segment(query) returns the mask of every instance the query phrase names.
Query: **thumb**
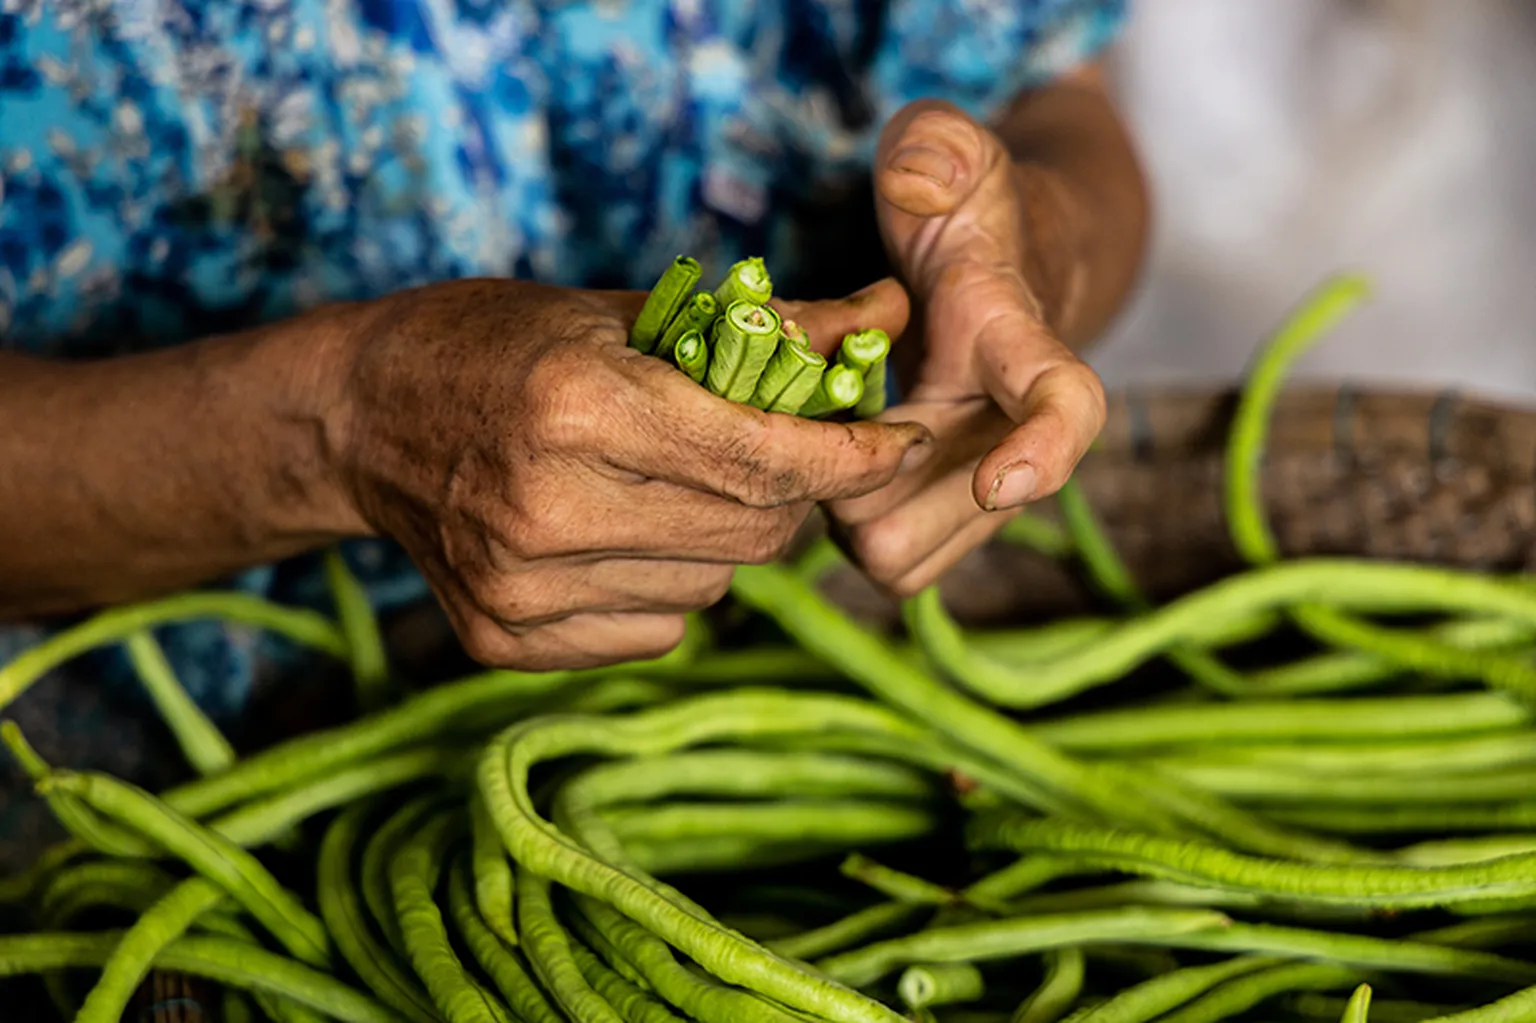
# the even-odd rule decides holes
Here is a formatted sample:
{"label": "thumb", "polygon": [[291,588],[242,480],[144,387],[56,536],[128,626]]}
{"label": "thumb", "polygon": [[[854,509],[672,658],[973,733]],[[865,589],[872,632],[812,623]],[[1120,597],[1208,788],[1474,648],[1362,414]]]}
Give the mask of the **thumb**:
{"label": "thumb", "polygon": [[878,200],[900,212],[922,219],[946,215],[960,205],[1007,155],[993,134],[956,106],[939,101],[921,100],[904,107],[886,125],[877,148],[875,186]]}
{"label": "thumb", "polygon": [[771,304],[785,320],[793,320],[805,331],[813,349],[824,355],[832,354],[845,335],[862,330],[881,329],[895,340],[905,331],[910,315],[910,303],[906,290],[894,278],[885,278],[842,299],[801,302],[774,299]]}

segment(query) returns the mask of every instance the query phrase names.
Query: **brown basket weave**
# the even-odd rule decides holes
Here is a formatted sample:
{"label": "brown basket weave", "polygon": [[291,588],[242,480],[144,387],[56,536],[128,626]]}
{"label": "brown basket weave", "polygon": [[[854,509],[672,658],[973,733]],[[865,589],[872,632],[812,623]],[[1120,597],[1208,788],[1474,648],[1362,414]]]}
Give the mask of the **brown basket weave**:
{"label": "brown basket weave", "polygon": [[[1287,555],[1327,554],[1442,563],[1495,571],[1536,569],[1536,413],[1445,393],[1387,393],[1338,388],[1287,390],[1275,408],[1264,467],[1264,496],[1271,520]],[[1076,476],[1105,528],[1140,583],[1155,597],[1168,599],[1239,568],[1222,513],[1223,457],[1237,392],[1161,392],[1152,394],[1120,393],[1111,397],[1107,430]],[[966,560],[945,578],[942,590],[958,618],[978,623],[1054,616],[1085,608],[1086,596],[1073,576],[1046,558],[994,544]],[[838,600],[864,616],[891,621],[895,608],[853,572],[843,572],[829,584]],[[1036,509],[1054,517],[1050,501]]]}

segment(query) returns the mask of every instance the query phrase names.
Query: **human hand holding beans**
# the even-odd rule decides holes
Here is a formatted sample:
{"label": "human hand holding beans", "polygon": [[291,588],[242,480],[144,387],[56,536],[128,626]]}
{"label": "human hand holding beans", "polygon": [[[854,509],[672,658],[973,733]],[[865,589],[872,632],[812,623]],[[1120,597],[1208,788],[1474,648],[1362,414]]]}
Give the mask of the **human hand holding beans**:
{"label": "human hand holding beans", "polygon": [[[726,593],[735,564],[767,562],[781,553],[816,502],[854,498],[888,484],[911,451],[927,446],[929,432],[920,424],[831,424],[766,413],[717,398],[671,366],[627,347],[627,329],[643,302],[643,294],[565,290],[515,281],[479,280],[448,283],[399,294],[376,307],[350,339],[346,383],[333,431],[345,489],[365,523],[402,544],[431,584],[469,654],[483,663],[529,669],[579,667],[659,655],[682,639],[685,613],[710,605]],[[795,307],[813,331],[878,326],[885,305],[866,297]]]}
{"label": "human hand holding beans", "polygon": [[1057,491],[1104,424],[1105,398],[1098,376],[1061,341],[1051,323],[1069,323],[1081,312],[1079,266],[1068,257],[1064,226],[1032,214],[1055,205],[1039,193],[1051,187],[1049,177],[1025,178],[997,134],[946,103],[918,102],[902,110],[884,129],[875,163],[877,214],[888,253],[918,310],[895,353],[920,351],[920,363],[901,404],[886,411],[881,420],[922,423],[937,438],[930,456],[883,489],[835,502],[831,509],[851,552],[873,578],[900,595],[914,594],[990,536],[1021,506]]}

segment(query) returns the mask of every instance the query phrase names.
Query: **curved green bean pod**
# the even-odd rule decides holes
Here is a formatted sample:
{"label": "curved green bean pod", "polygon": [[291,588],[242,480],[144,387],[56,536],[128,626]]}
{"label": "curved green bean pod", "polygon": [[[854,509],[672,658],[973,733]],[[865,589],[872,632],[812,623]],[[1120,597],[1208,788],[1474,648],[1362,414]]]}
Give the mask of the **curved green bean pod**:
{"label": "curved green bean pod", "polygon": [[672,351],[673,360],[680,370],[696,383],[703,384],[707,376],[710,359],[710,350],[703,331],[691,330],[683,333],[677,340]]}
{"label": "curved green bean pod", "polygon": [[940,884],[886,866],[861,853],[852,853],[844,859],[839,872],[844,876],[862,883],[890,899],[898,902],[936,905],[951,905],[962,901],[961,894]]}
{"label": "curved green bean pod", "polygon": [[1149,706],[1084,714],[1033,726],[1036,737],[1069,751],[1098,753],[1207,742],[1217,735],[1224,744],[1266,739],[1310,742],[1377,739],[1402,740],[1411,737],[1446,736],[1527,728],[1532,722],[1532,711],[1503,693],[1483,693],[1375,698],[1300,700]]}
{"label": "curved green bean pod", "polygon": [[1367,984],[1360,984],[1350,997],[1341,1014],[1340,1023],[1368,1023],[1372,999],[1372,988]]}
{"label": "curved green bean pod", "polygon": [[208,827],[239,845],[249,847],[261,845],[276,839],[295,825],[322,812],[380,792],[401,787],[431,777],[458,773],[467,765],[468,759],[463,752],[436,747],[426,747],[383,756],[352,766],[345,766],[309,782],[245,804],[209,822]]}
{"label": "curved green bean pod", "polygon": [[[176,939],[157,954],[155,968],[201,977],[252,992],[268,992],[297,1002],[341,1023],[402,1023],[404,1018],[323,972],[251,944],[233,939],[189,936]],[[58,969],[99,967],[108,960],[120,942],[121,931],[92,934],[52,933],[0,938],[0,976],[12,976]]]}
{"label": "curved green bean pod", "polygon": [[393,887],[390,877],[390,863],[401,846],[426,818],[441,809],[447,802],[442,794],[429,792],[417,796],[401,805],[382,822],[365,843],[359,870],[359,885],[364,902],[371,916],[395,954],[409,961],[394,903]]}
{"label": "curved green bean pod", "polygon": [[131,664],[154,705],[191,766],[201,775],[212,775],[228,769],[237,759],[234,748],[191,698],[176,676],[174,670],[152,632],[145,630],[131,634],[124,643]]}
{"label": "curved green bean pod", "polygon": [[799,1016],[759,999],[750,993],[698,976],[679,964],[665,942],[601,901],[578,895],[576,901],[581,914],[640,975],[659,996],[688,1016],[703,1023],[800,1023]]}
{"label": "curved green bean pod", "polygon": [[1536,987],[1530,987],[1488,1005],[1427,1020],[1423,1023],[1510,1023],[1531,1018],[1536,1011]]}
{"label": "curved green bean pod", "polygon": [[628,1023],[683,1023],[682,1019],[671,1012],[667,1007],[605,963],[596,954],[577,942],[572,942],[571,951],[575,961],[589,985],[612,1005]]}
{"label": "curved green bean pod", "polygon": [[765,942],[765,947],[785,957],[809,961],[821,958],[867,941],[881,938],[909,926],[915,926],[932,913],[932,906],[895,902],[886,902],[862,909],[823,926],[786,937]]}
{"label": "curved green bean pod", "polygon": [[528,773],[535,763],[587,751],[612,755],[652,755],[707,741],[837,729],[921,735],[921,731],[882,708],[847,698],[738,690],[730,694],[701,696],[622,719],[547,718],[511,727],[491,741],[481,761],[480,785],[504,842],[525,875],[539,872],[578,892],[609,902],[725,981],[753,989],[790,1007],[855,1023],[896,1023],[890,1010],[777,955],[724,928],[698,908],[656,890],[651,884],[589,856],[584,849],[537,815],[527,788]]}
{"label": "curved green bean pod", "polygon": [[1062,559],[1073,553],[1073,543],[1066,531],[1057,523],[1035,512],[1023,511],[1015,515],[996,533],[996,539],[1003,543],[1025,548],[1052,559]]}
{"label": "curved green bean pod", "polygon": [[702,269],[699,263],[691,257],[679,255],[668,266],[648,293],[643,306],[630,330],[629,346],[648,354],[655,350],[660,337],[686,301],[701,277]]}
{"label": "curved green bean pod", "polygon": [[56,634],[20,654],[0,668],[0,708],[7,706],[29,686],[52,669],[94,648],[122,641],[131,635],[156,626],[181,621],[214,619],[270,630],[299,645],[342,659],[347,655],[346,643],[336,625],[319,613],[303,609],[285,607],[247,593],[199,591],[103,611],[73,627]]}
{"label": "curved green bean pod", "polygon": [[1171,749],[1156,763],[1256,766],[1309,774],[1335,774],[1346,771],[1366,775],[1426,775],[1494,770],[1524,764],[1536,764],[1536,732],[1523,731],[1428,739],[1423,741],[1321,745],[1289,743],[1244,743],[1229,745],[1205,745]]}
{"label": "curved green bean pod", "polygon": [[464,944],[517,1016],[528,1023],[564,1023],[564,1017],[552,1007],[525,968],[518,954],[502,942],[481,917],[476,906],[464,860],[458,857],[450,866],[448,893],[449,912]]}
{"label": "curved green bean pod", "polygon": [[476,907],[479,915],[494,934],[509,946],[515,947],[518,943],[515,924],[513,867],[505,852],[482,797],[475,793],[470,796],[471,846],[473,886]]}
{"label": "curved green bean pod", "polygon": [[881,801],[849,800],[783,800],[759,803],[667,803],[617,807],[602,812],[601,816],[622,844],[683,842],[720,836],[743,838],[767,844],[812,844],[833,849],[869,844],[899,842],[934,831],[936,815],[921,807]]}
{"label": "curved green bean pod", "polygon": [[720,314],[721,306],[713,294],[703,291],[692,293],[678,310],[659,338],[652,354],[661,359],[673,359],[681,365],[689,358],[677,353],[677,349],[683,338],[691,334],[698,335],[700,343],[707,336],[716,317]]}
{"label": "curved green bean pod", "polygon": [[594,810],[620,803],[646,801],[683,794],[748,798],[863,796],[923,800],[935,794],[932,781],[906,765],[858,757],[810,752],[781,752],[734,749],[705,749],[668,754],[664,756],[601,763],[581,772],[564,784],[556,795],[556,805]]}
{"label": "curved green bean pod", "polygon": [[460,813],[452,811],[431,816],[399,846],[389,863],[389,883],[402,937],[412,967],[448,1023],[496,1023],[497,1016],[486,993],[475,985],[453,948],[443,916],[433,897],[450,847],[461,838],[467,824]]}
{"label": "curved green bean pod", "polygon": [[917,667],[905,662],[884,640],[850,620],[789,571],[773,566],[743,566],[735,572],[731,590],[745,603],[764,612],[813,653],[836,666],[875,695],[918,720],[927,722],[961,747],[978,753],[1057,797],[1099,811],[1113,819],[1124,819],[1158,828],[1173,828],[1166,814],[1146,806],[1144,801],[1099,778],[1088,768],[1040,742],[1025,727],[951,689]]}
{"label": "curved green bean pod", "polygon": [[19,727],[11,720],[0,722],[0,739],[43,796],[55,818],[81,844],[103,855],[128,858],[146,858],[154,855],[155,849],[138,834],[93,811],[84,801],[67,792],[43,791],[42,784],[52,775],[52,769],[26,740]]}
{"label": "curved green bean pod", "polygon": [[427,993],[370,930],[362,900],[352,875],[351,866],[362,827],[372,808],[366,803],[357,803],[343,811],[329,826],[322,841],[317,864],[317,901],[320,914],[340,954],[368,989],[393,1009],[414,1023],[438,1023],[439,1017]]}
{"label": "curved green bean pod", "polygon": [[977,962],[1010,958],[1067,946],[1103,942],[1143,942],[1201,931],[1218,930],[1231,924],[1225,915],[1207,910],[1128,907],[1115,910],[985,921],[944,928],[933,928],[903,937],[894,938],[820,960],[816,965],[825,974],[857,988],[870,985],[899,967],[917,963],[966,961]]}
{"label": "curved green bean pod", "polygon": [[1256,957],[1242,957],[1210,965],[1187,967],[1157,976],[1125,990],[1078,1017],[1078,1023],[1148,1023],[1202,995],[1228,980],[1261,971],[1275,965],[1275,960]]}
{"label": "curved green bean pod", "polygon": [[1344,803],[1337,804],[1288,806],[1277,804],[1265,808],[1265,815],[1275,821],[1337,834],[1371,835],[1375,834],[1476,832],[1536,828],[1536,801],[1511,802],[1485,804],[1408,804],[1399,806]]}
{"label": "curved green bean pod", "polygon": [[902,973],[897,984],[898,996],[912,1009],[978,1001],[985,995],[986,987],[981,972],[971,963],[937,963],[908,966]]}
{"label": "curved green bean pod", "polygon": [[1310,348],[1370,294],[1369,281],[1358,275],[1341,275],[1325,281],[1292,312],[1265,345],[1245,386],[1231,425],[1226,452],[1225,501],[1229,528],[1238,552],[1250,562],[1273,562],[1280,557],[1279,547],[1264,516],[1261,489],[1261,468],[1269,414],[1283,385],[1286,372],[1297,357]]}
{"label": "curved green bean pod", "polygon": [[[1257,669],[1248,676],[1250,694],[1267,696],[1312,694],[1367,687],[1402,674],[1404,669],[1400,663],[1355,650],[1346,650],[1320,654],[1287,664]],[[1536,633],[1528,623],[1500,618],[1454,620],[1424,629],[1425,635],[1443,644],[1462,649],[1511,652],[1531,643]]]}
{"label": "curved green bean pod", "polygon": [[524,951],[535,975],[556,1002],[575,1023],[625,1023],[611,1004],[588,983],[574,958],[571,939],[556,917],[551,897],[551,881],[535,873],[520,857],[516,876],[518,925]]}
{"label": "curved green bean pod", "polygon": [[159,900],[129,929],[105,963],[101,974],[75,1017],[75,1023],[120,1023],[139,985],[148,974],[159,951],[186,932],[195,920],[225,899],[225,892],[205,878],[194,877],[180,883],[176,888]]}
{"label": "curved green bean pod", "polygon": [[1012,1017],[1011,1023],[1055,1023],[1065,1015],[1081,995],[1085,979],[1086,956],[1080,948],[1062,948],[1048,951],[1044,954],[1045,972],[1041,984],[1018,1008]]}
{"label": "curved green bean pod", "polygon": [[1304,773],[1279,767],[1255,765],[1160,761],[1151,766],[1212,794],[1245,802],[1266,803],[1303,803],[1322,805],[1343,803],[1386,804],[1498,802],[1517,799],[1536,791],[1536,767],[1451,774],[1391,774],[1346,776]]}
{"label": "curved green bean pod", "polygon": [[[1432,611],[1470,615],[1496,615],[1536,624],[1536,593],[1500,580],[1420,565],[1335,558],[1327,559],[1298,559],[1254,569],[1222,580],[1133,620],[1085,649],[1068,654],[1025,677],[1015,677],[1012,690],[989,691],[989,698],[1006,706],[1033,706],[1038,687],[1063,696],[1116,680],[1144,662],[1189,639],[1218,620],[1242,620],[1266,612],[1322,601],[1342,609],[1366,608],[1386,612]],[[1522,676],[1486,676],[1489,683],[1508,686],[1525,697],[1536,693]],[[756,566],[753,573],[780,570]]]}
{"label": "curved green bean pod", "polygon": [[762,259],[752,257],[733,264],[713,291],[722,309],[737,301],[761,305],[769,301],[772,296],[772,280]]}
{"label": "curved green bean pod", "polygon": [[[1400,1000],[1380,1000],[1373,997],[1369,1005],[1369,1018],[1372,1023],[1416,1023],[1463,1010],[1459,1008]],[[1284,1007],[1292,1014],[1308,1018],[1326,1020],[1330,1023],[1340,1021],[1349,1004],[1345,998],[1315,993],[1301,993],[1285,1000]]]}
{"label": "curved green bean pod", "polygon": [[1312,990],[1337,990],[1358,982],[1359,976],[1356,971],[1331,963],[1287,963],[1274,966],[1227,982],[1187,1005],[1161,1018],[1159,1023],[1214,1023],[1240,1014],[1279,994]]}
{"label": "curved green bean pod", "polygon": [[1255,857],[1205,844],[1067,822],[1013,818],[980,820],[972,830],[972,837],[981,846],[1006,848],[1016,852],[1041,852],[1075,860],[1087,866],[1301,902],[1405,908],[1441,906],[1496,896],[1525,896],[1536,894],[1536,856],[1512,856],[1486,862],[1454,866],[1421,868],[1371,864],[1314,864]]}
{"label": "curved green bean pod", "polygon": [[390,672],[387,652],[376,614],[366,590],[347,564],[339,549],[331,546],[323,555],[324,572],[345,641],[359,708],[365,711],[376,709],[391,701]]}
{"label": "curved green bean pod", "polygon": [[[632,840],[623,844],[624,854],[621,858],[602,857],[611,863],[657,878],[686,874],[701,874],[777,868],[824,859],[847,851],[850,842],[817,840],[779,841],[746,834],[724,833],[702,834],[682,839]],[[583,842],[592,836],[586,832]]]}
{"label": "curved green bean pod", "polygon": [[[1097,522],[1085,497],[1074,481],[1069,479],[1056,496],[1057,504],[1077,553],[1091,579],[1104,594],[1131,612],[1144,613],[1150,609],[1150,604]],[[1211,653],[1184,642],[1169,648],[1165,654],[1172,664],[1199,684],[1217,694],[1230,696],[1243,694],[1251,687],[1245,678]]]}
{"label": "curved green bean pod", "polygon": [[1079,869],[1066,861],[1044,856],[1024,856],[1005,867],[974,882],[962,892],[968,899],[986,902],[999,902],[1016,898],[1059,878],[1077,873]]}
{"label": "curved green bean pod", "polygon": [[144,902],[143,909],[173,889],[177,882],[171,874],[152,863],[143,861],[91,860],[61,870],[50,878],[38,901],[38,916],[44,920],[55,919],[85,891],[113,890],[131,893]]}
{"label": "curved green bean pod", "polygon": [[101,774],[56,771],[40,784],[40,788],[74,794],[101,814],[135,830],[215,883],[256,917],[288,951],[303,961],[321,967],[329,965],[329,941],[323,924],[306,910],[298,898],[280,885],[256,858],[222,836],[196,823],[135,787]]}
{"label": "curved green bean pod", "polygon": [[337,767],[438,737],[455,728],[491,731],[500,714],[523,708],[581,681],[582,676],[567,672],[536,674],[490,671],[425,691],[389,709],[347,725],[303,735],[252,755],[227,772],[180,786],[163,794],[164,801],[183,813],[200,818],[244,801],[319,777]]}
{"label": "curved green bean pod", "polygon": [[1536,965],[1490,953],[1428,944],[1407,939],[1400,940],[1261,924],[1233,923],[1223,930],[1144,939],[1149,943],[1175,947],[1327,961],[1360,969],[1454,975],[1518,984],[1536,983]]}

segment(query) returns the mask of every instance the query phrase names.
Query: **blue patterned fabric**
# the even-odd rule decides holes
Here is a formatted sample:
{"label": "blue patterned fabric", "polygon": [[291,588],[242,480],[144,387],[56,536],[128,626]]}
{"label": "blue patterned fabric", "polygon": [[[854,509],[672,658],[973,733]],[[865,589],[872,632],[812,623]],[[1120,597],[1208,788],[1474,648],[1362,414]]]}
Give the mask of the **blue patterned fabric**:
{"label": "blue patterned fabric", "polygon": [[[511,275],[570,285],[644,287],[676,252],[698,254],[713,273],[746,254],[765,254],[777,271],[795,264],[794,201],[866,175],[879,124],[910,99],[941,96],[980,116],[1095,53],[1121,24],[1122,0],[117,0],[5,0],[0,5],[0,346],[59,356],[102,355],[183,341],[280,317],[325,300],[363,298],[426,282],[469,275]],[[278,652],[245,632],[190,626],[161,632],[177,670],[198,700],[220,718],[239,714],[257,662]],[[347,551],[381,607],[418,598],[426,589],[396,548],[369,541]],[[289,601],[324,602],[310,559],[246,573],[234,585]],[[0,657],[32,638],[0,631]]]}

